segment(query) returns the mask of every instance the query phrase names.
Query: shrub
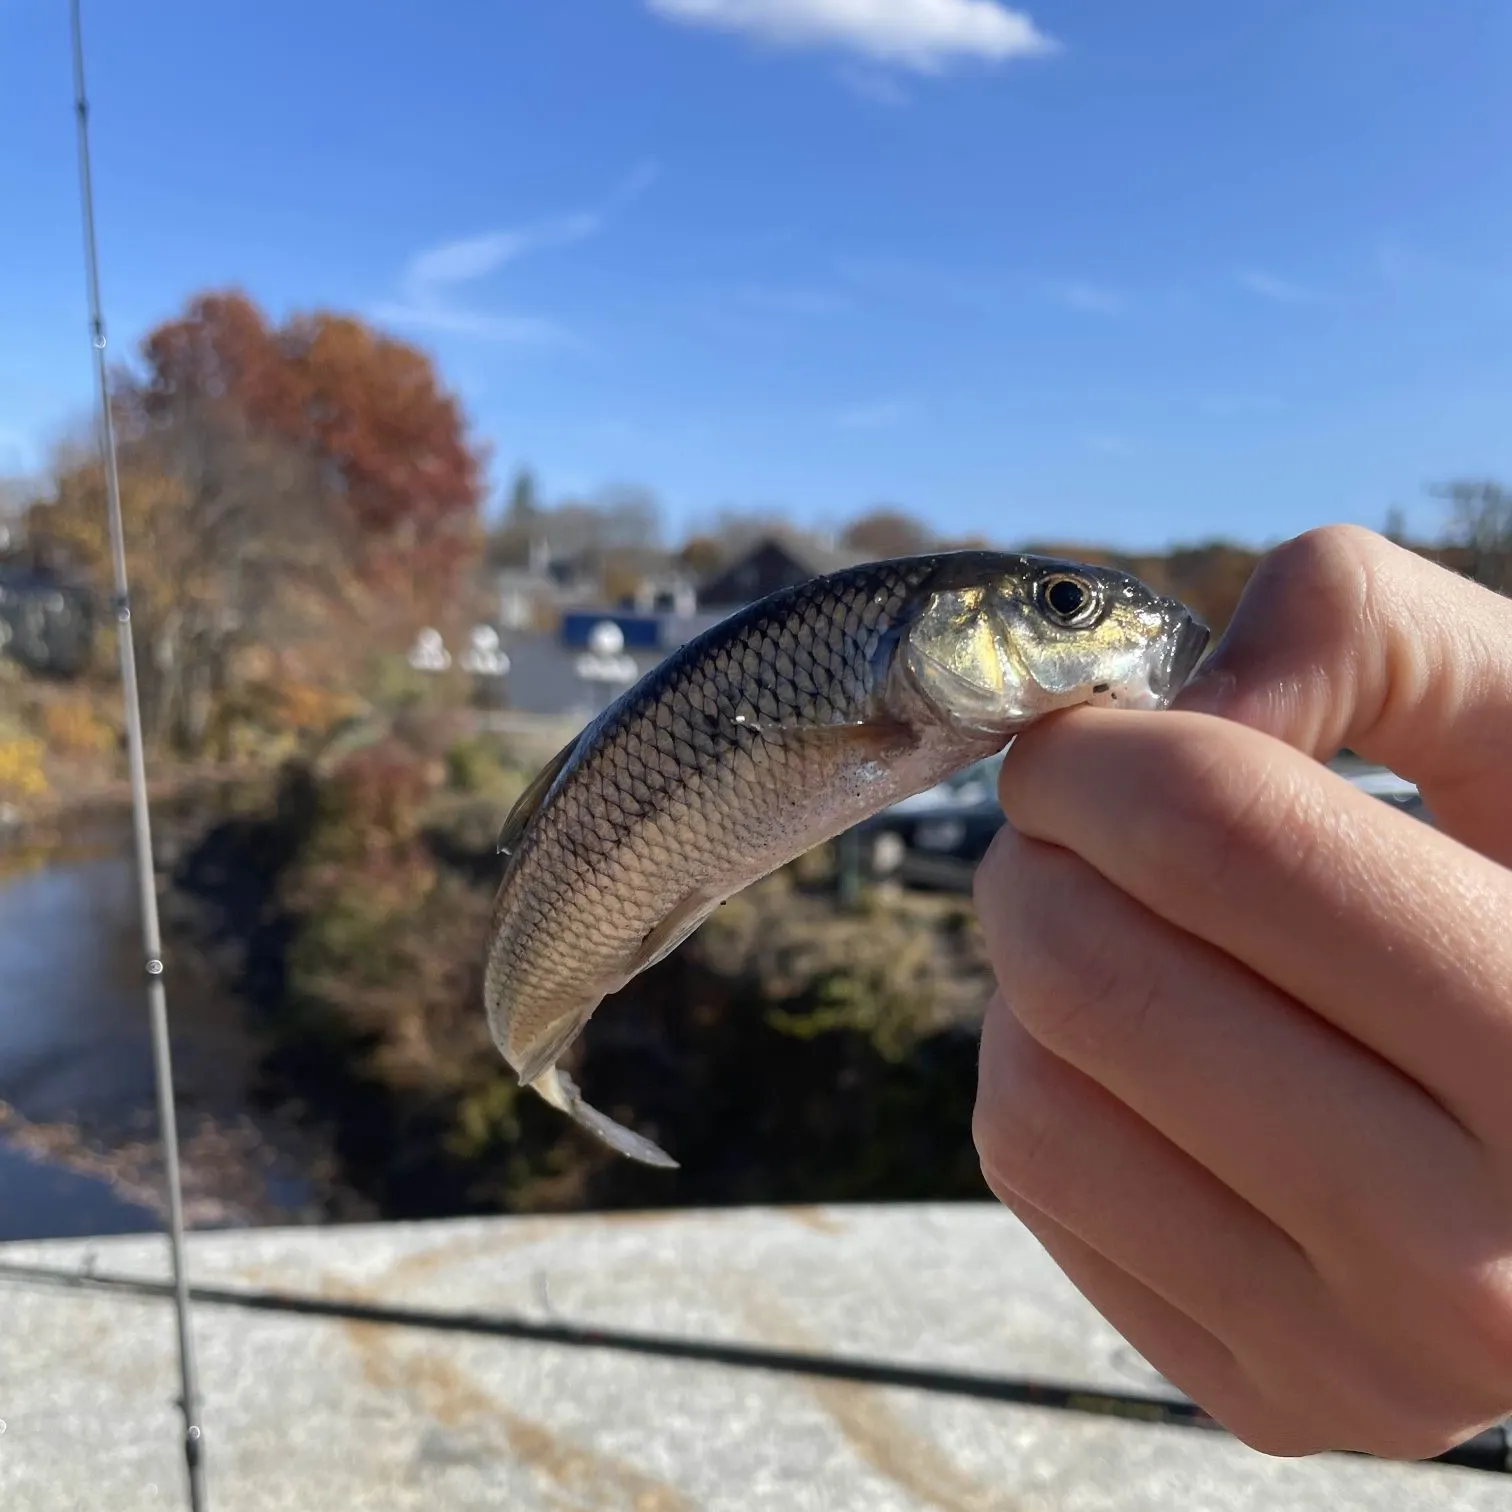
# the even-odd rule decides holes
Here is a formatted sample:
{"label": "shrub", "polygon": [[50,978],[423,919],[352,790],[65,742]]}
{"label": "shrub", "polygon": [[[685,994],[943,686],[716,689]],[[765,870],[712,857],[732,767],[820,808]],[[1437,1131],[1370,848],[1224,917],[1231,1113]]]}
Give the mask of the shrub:
{"label": "shrub", "polygon": [[43,766],[45,748],[42,740],[29,736],[0,737],[0,802],[16,803],[43,796],[50,790]]}
{"label": "shrub", "polygon": [[42,737],[48,750],[60,754],[78,755],[101,754],[113,748],[117,740],[117,732],[99,713],[86,698],[70,698],[44,704],[41,713],[40,722]]}

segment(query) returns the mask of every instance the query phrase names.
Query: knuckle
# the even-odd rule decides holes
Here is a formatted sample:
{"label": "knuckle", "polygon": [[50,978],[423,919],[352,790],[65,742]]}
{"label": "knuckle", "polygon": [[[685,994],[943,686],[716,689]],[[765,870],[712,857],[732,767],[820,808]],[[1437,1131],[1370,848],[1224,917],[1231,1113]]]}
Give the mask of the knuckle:
{"label": "knuckle", "polygon": [[1374,533],[1354,525],[1331,525],[1313,528],[1271,549],[1256,570],[1252,586],[1254,594],[1265,601],[1267,609],[1284,611],[1294,620],[1300,616],[1311,628],[1336,631],[1356,624],[1364,610],[1368,584],[1383,543]]}
{"label": "knuckle", "polygon": [[1065,945],[1067,911],[1073,909],[1077,870],[1085,865],[1058,847],[1009,833],[1005,827],[998,830],[973,877],[973,901],[1005,991],[1011,981],[1016,992],[1032,982],[1047,962],[1057,960]]}
{"label": "knuckle", "polygon": [[1045,1186],[1041,1173],[1049,1163],[1047,1156],[1053,1140],[1053,1131],[1048,1121],[1025,1115],[1023,1107],[998,1104],[989,1111],[979,1108],[972,1120],[973,1141],[983,1176],[989,1187],[999,1199],[1007,1202],[1010,1195],[1022,1195],[1030,1200]]}
{"label": "knuckle", "polygon": [[1057,1134],[1062,1132],[1045,1095],[1030,1077],[1015,1074],[1014,1061],[998,1055],[991,1064],[984,1063],[983,1074],[992,1078],[991,1086],[978,1096],[972,1115],[971,1132],[981,1169],[990,1188],[1003,1200],[1005,1192],[1021,1193],[1032,1200],[1035,1192],[1055,1187],[1055,1177],[1045,1172],[1057,1164]]}
{"label": "knuckle", "polygon": [[1047,1050],[1070,1063],[1084,1066],[1101,1062],[1115,1052],[1117,1045],[1137,1038],[1153,1015],[1162,990],[1161,984],[1146,977],[1135,977],[1100,958],[1096,944],[1089,944],[1075,962],[1063,960],[1059,972],[1035,982],[1035,990],[1023,993],[1015,1008],[1027,1032]]}
{"label": "knuckle", "polygon": [[995,921],[995,917],[1012,899],[1015,879],[1022,865],[1020,854],[1022,848],[1017,835],[1007,824],[999,827],[977,865],[972,877],[972,896],[975,909],[984,922]]}
{"label": "knuckle", "polygon": [[1107,1049],[1109,1043],[1138,1033],[1154,1007],[1160,989],[1149,973],[1130,970],[1130,962],[1114,959],[1103,936],[1081,926],[1090,867],[1070,854],[1043,847],[1029,874],[1020,878],[1019,926],[1004,971],[1011,979],[1012,1010],[1025,1031],[1041,1046],[1073,1064],[1084,1064]]}

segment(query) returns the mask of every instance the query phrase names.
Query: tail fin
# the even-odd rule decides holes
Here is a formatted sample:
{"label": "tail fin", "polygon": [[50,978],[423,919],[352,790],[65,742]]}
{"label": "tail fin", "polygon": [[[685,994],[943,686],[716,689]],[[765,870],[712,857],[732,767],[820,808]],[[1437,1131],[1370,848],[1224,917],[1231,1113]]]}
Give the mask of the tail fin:
{"label": "tail fin", "polygon": [[576,1085],[566,1073],[552,1066],[528,1083],[544,1100],[565,1113],[615,1151],[629,1158],[658,1168],[679,1169],[679,1164],[651,1141],[620,1124],[584,1102]]}

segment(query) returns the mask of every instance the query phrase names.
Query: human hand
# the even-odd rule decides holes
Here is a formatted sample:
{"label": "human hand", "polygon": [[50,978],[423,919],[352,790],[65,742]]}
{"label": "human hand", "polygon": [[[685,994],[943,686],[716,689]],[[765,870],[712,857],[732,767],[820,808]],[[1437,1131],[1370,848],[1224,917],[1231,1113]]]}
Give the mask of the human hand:
{"label": "human hand", "polygon": [[[1297,537],[1261,562],[1226,638],[1173,712],[1073,710],[1021,735],[1003,764],[999,794],[1008,820],[979,868],[975,896],[999,986],[984,1025],[974,1134],[986,1179],[1094,1305],[1161,1372],[1249,1445],[1277,1456],[1350,1448],[1395,1458],[1428,1458],[1512,1413],[1512,821],[1512,604],[1362,530],[1336,527]],[[1319,762],[1345,746],[1418,782],[1437,830],[1355,789]]]}

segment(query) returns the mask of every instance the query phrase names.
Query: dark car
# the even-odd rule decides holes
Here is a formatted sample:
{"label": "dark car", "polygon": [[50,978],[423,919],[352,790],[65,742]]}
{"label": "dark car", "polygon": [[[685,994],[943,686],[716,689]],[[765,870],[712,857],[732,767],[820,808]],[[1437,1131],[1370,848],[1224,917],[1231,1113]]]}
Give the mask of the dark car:
{"label": "dark car", "polygon": [[[892,806],[856,827],[854,839],[862,872],[872,880],[890,878],[913,886],[968,890],[972,873],[1005,819],[996,796],[1001,753],[967,768],[938,785]],[[1427,815],[1416,786],[1390,772],[1345,753],[1332,763],[1334,769],[1362,791],[1426,821]]]}

